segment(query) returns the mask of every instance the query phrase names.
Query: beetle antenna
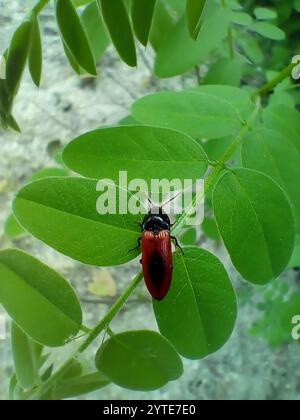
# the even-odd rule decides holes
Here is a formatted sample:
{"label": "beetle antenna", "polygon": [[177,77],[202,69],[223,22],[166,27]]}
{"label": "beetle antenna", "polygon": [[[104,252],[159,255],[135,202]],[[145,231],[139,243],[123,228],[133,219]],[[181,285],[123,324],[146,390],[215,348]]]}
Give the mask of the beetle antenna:
{"label": "beetle antenna", "polygon": [[171,197],[170,200],[169,200],[162,205],[161,207],[163,210],[163,206],[164,207],[168,204],[175,200],[176,198],[182,194],[182,191],[180,191],[176,194],[174,195],[176,196]]}

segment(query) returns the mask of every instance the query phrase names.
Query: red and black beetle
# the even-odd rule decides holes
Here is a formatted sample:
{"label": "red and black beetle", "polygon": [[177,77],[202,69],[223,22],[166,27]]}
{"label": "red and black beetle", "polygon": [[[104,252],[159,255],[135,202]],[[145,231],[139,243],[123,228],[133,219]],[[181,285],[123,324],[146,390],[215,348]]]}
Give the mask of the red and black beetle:
{"label": "red and black beetle", "polygon": [[152,297],[156,300],[161,301],[167,294],[171,285],[173,270],[172,245],[172,239],[175,240],[176,245],[179,246],[176,239],[171,236],[171,224],[169,216],[163,212],[161,207],[154,211],[152,210],[146,215],[142,224],[142,236],[139,240],[139,244],[142,248],[142,260],[141,260],[144,278],[148,289]]}

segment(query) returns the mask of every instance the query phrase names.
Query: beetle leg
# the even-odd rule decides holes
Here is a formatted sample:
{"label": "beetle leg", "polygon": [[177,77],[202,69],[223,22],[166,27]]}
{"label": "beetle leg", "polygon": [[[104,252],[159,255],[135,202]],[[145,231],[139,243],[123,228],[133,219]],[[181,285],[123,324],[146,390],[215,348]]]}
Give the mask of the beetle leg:
{"label": "beetle leg", "polygon": [[184,252],[182,248],[179,244],[177,238],[176,238],[172,236],[171,237],[171,238],[175,243],[176,248],[179,248],[182,254],[184,255]]}

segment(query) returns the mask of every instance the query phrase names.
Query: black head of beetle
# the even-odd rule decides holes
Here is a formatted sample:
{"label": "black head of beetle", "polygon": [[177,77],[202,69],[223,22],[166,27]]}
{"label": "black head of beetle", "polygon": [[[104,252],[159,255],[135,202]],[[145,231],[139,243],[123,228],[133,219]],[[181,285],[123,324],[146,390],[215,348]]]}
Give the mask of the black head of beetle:
{"label": "black head of beetle", "polygon": [[158,233],[164,230],[170,231],[171,229],[171,224],[169,216],[163,212],[162,208],[158,208],[158,209],[151,210],[145,217],[142,224],[142,232],[146,231],[150,231],[156,233]]}

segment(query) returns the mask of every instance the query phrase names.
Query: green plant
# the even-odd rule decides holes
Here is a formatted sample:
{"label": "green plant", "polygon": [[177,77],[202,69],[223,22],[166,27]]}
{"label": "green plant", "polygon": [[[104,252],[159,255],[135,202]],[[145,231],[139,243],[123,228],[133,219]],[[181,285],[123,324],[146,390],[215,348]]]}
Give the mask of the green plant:
{"label": "green plant", "polygon": [[[205,179],[205,189],[196,195],[172,228],[172,235],[179,236],[186,232],[187,221],[205,195],[213,207],[205,228],[216,240],[220,235],[235,267],[247,281],[262,286],[279,276],[288,266],[295,247],[295,236],[299,234],[299,197],[297,193],[300,146],[299,130],[300,118],[295,108],[299,101],[298,95],[288,96],[295,85],[289,77],[293,66],[289,64],[260,88],[256,88],[254,77],[262,72],[257,66],[257,33],[273,40],[282,40],[285,33],[273,24],[260,24],[271,15],[264,11],[256,12],[259,22],[236,1],[206,2],[187,1],[188,26],[185,14],[175,23],[158,25],[168,31],[158,43],[158,26],[152,26],[152,43],[157,51],[154,72],[161,77],[171,77],[185,72],[204,62],[211,64],[203,85],[178,92],[159,92],[140,99],[133,104],[131,116],[119,126],[99,129],[82,135],[68,144],[63,153],[64,164],[81,177],[55,177],[36,180],[20,190],[13,203],[13,212],[19,224],[30,233],[61,253],[85,264],[97,266],[114,266],[127,263],[138,256],[139,251],[133,251],[140,235],[141,215],[99,215],[96,210],[98,179],[118,180],[119,170],[127,171],[129,181],[140,177],[149,183],[152,178]],[[57,273],[34,258],[18,250],[11,249],[0,252],[0,301],[14,322],[12,338],[16,373],[11,380],[11,397],[23,399],[67,398],[98,389],[112,382],[129,389],[140,390],[154,389],[180,377],[183,370],[180,356],[197,360],[214,353],[226,343],[234,328],[237,312],[236,296],[225,268],[215,255],[195,245],[196,237],[185,238],[190,245],[174,253],[174,274],[170,292],[162,302],[153,301],[153,307],[160,333],[145,331],[132,331],[116,334],[111,330],[111,323],[129,297],[142,282],[142,273],[137,275],[99,323],[91,329],[83,325],[79,301],[69,283]],[[74,68],[94,73],[93,61],[77,14],[71,3],[56,1],[57,18],[67,55]],[[107,1],[101,1],[102,13],[116,48],[123,59],[130,65],[136,65],[133,37],[125,2],[116,3],[109,9]],[[23,49],[14,48],[19,38],[17,30],[7,57],[18,58],[18,71],[5,82],[12,86],[9,107],[4,119],[11,126],[11,105],[26,59]],[[133,26],[138,39],[145,45],[148,37],[153,7],[139,9],[138,0],[132,7]],[[45,366],[49,348],[66,346],[82,333],[82,341],[62,366]],[[102,333],[111,336],[99,347],[92,372],[83,372],[79,358]],[[171,5],[181,14],[183,1],[158,2],[156,13],[162,6]],[[290,99],[283,106],[277,102],[283,91]],[[45,2],[39,2],[29,20],[42,10]],[[254,65],[250,68],[246,58],[253,58]],[[241,80],[247,80],[247,86],[240,88]],[[66,16],[72,17],[73,27],[69,25]],[[121,26],[124,38],[120,39],[118,30]],[[194,19],[194,5],[200,18]],[[27,31],[28,20],[20,30]],[[216,28],[212,36],[210,30],[212,23]],[[239,48],[242,41],[244,54]]]}

